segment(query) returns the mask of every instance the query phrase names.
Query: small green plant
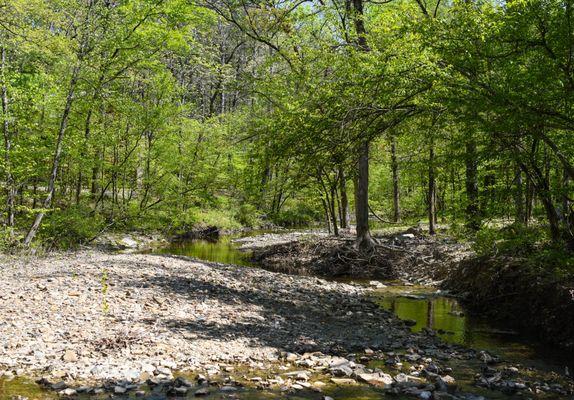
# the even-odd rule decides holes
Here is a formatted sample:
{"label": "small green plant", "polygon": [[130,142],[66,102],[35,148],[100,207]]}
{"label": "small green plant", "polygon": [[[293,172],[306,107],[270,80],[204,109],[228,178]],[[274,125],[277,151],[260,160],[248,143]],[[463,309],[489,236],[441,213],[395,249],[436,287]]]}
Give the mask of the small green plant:
{"label": "small green plant", "polygon": [[102,310],[105,315],[109,312],[109,305],[107,301],[107,295],[109,287],[108,282],[108,272],[105,268],[102,272],[101,280],[102,304]]}

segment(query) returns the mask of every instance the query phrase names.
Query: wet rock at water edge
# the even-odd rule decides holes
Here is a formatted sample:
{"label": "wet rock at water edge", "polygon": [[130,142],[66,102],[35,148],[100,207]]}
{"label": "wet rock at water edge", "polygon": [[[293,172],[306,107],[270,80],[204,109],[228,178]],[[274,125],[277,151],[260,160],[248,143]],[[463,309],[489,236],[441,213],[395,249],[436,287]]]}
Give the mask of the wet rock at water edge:
{"label": "wet rock at water edge", "polygon": [[77,394],[77,391],[71,388],[67,388],[59,392],[60,395],[67,396],[73,396]]}
{"label": "wet rock at water edge", "polygon": [[170,395],[178,396],[182,396],[182,397],[186,396],[189,390],[189,388],[184,386],[179,386],[181,387],[173,387],[169,389],[167,393]]}
{"label": "wet rock at water edge", "polygon": [[190,387],[194,386],[194,383],[184,377],[178,377],[174,380],[173,384],[174,386],[179,387],[183,386],[186,387]]}
{"label": "wet rock at water edge", "polygon": [[124,394],[128,392],[127,388],[122,386],[116,385],[113,389],[113,393],[116,394]]}
{"label": "wet rock at water edge", "polygon": [[208,388],[206,387],[204,388],[200,388],[200,389],[195,391],[193,396],[200,397],[209,395],[210,392]]}
{"label": "wet rock at water edge", "polygon": [[68,386],[64,381],[62,381],[49,385],[50,389],[56,391],[60,391],[65,389],[69,387]]}

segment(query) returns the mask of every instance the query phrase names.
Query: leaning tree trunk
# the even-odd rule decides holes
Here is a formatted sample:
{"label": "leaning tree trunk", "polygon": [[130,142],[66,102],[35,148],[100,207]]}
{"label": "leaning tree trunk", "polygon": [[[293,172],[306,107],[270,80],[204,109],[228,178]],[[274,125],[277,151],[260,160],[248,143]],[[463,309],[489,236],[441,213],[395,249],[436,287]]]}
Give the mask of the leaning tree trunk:
{"label": "leaning tree trunk", "polygon": [[43,203],[43,210],[37,214],[34,222],[24,240],[24,245],[28,247],[36,235],[43,219],[45,215],[45,209],[51,208],[52,200],[54,195],[55,187],[62,150],[63,141],[74,97],[74,94],[80,70],[80,63],[74,67],[71,78],[65,105],[61,118],[52,166],[51,173],[48,185],[48,189],[46,197]]}

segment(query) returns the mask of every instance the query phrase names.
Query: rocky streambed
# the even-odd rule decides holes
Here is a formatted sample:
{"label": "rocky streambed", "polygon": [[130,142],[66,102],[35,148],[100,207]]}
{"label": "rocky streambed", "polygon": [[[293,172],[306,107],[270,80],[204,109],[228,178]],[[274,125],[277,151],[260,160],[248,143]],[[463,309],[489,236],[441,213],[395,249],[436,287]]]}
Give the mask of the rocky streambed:
{"label": "rocky streambed", "polygon": [[403,321],[371,300],[372,289],[310,277],[285,275],[254,268],[198,261],[176,256],[148,254],[112,254],[96,251],[83,251],[78,253],[52,254],[45,258],[18,258],[5,256],[0,261],[0,399],[21,395],[10,382],[21,383],[24,376],[49,391],[30,396],[137,396],[155,398],[171,397],[252,398],[379,398],[392,394],[412,398],[464,399],[489,398],[507,393],[519,397],[563,397],[572,395],[572,382],[560,375],[534,370],[500,360],[495,355],[444,342],[433,329],[411,332],[412,321]]}

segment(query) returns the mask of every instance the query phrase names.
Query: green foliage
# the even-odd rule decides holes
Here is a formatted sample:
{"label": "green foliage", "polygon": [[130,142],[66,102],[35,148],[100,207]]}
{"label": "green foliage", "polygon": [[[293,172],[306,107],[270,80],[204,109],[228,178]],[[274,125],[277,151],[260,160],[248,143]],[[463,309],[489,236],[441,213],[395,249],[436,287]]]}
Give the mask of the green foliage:
{"label": "green foliage", "polygon": [[58,209],[49,213],[46,218],[46,222],[43,226],[40,232],[40,239],[47,247],[68,248],[74,247],[80,244],[85,244],[92,239],[96,237],[104,226],[105,222],[101,215],[94,215],[90,209],[83,206],[75,206],[64,209]]}
{"label": "green foliage", "polygon": [[[0,84],[8,99],[0,114],[4,144],[0,156],[0,176],[7,189],[0,194],[4,214],[9,215],[10,195],[14,201],[15,238],[23,237],[31,225],[30,216],[48,212],[39,235],[52,246],[70,246],[88,241],[101,229],[185,232],[207,224],[229,229],[258,226],[261,219],[290,226],[337,220],[345,195],[352,209],[359,150],[363,143],[370,142],[370,199],[372,208],[386,220],[394,218],[392,163],[396,168],[402,221],[429,220],[428,211],[434,203],[438,221],[461,227],[471,222],[540,220],[554,242],[574,242],[574,210],[572,206],[574,173],[574,82],[570,7],[557,0],[512,0],[508,2],[425,2],[398,0],[391,3],[364,2],[365,34],[354,31],[356,14],[331,1],[314,4],[291,2],[265,5],[214,2],[209,9],[184,0],[104,2],[6,0],[1,11],[0,36],[5,57],[0,69]],[[517,225],[504,232],[484,229],[478,233],[477,248],[481,253],[494,252],[528,253],[539,246],[531,231]]]}
{"label": "green foliage", "polygon": [[498,255],[521,256],[530,256],[543,247],[548,244],[548,236],[546,230],[539,226],[526,226],[517,224],[513,224],[502,228],[484,228],[477,232],[475,241],[472,248],[480,255]]}
{"label": "green foliage", "polygon": [[173,216],[171,223],[172,232],[183,233],[188,232],[196,228],[215,226],[224,229],[236,229],[241,227],[241,224],[234,217],[233,213],[228,210],[209,209],[194,207]]}
{"label": "green foliage", "polygon": [[256,207],[252,205],[248,204],[244,204],[239,206],[238,210],[234,218],[243,226],[253,228],[259,226],[261,223],[261,217]]}
{"label": "green foliage", "polygon": [[303,202],[297,202],[276,213],[271,216],[271,220],[277,225],[291,227],[301,227],[308,226],[320,220],[321,216],[316,207],[314,207],[310,204],[306,204]]}

